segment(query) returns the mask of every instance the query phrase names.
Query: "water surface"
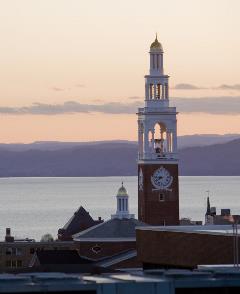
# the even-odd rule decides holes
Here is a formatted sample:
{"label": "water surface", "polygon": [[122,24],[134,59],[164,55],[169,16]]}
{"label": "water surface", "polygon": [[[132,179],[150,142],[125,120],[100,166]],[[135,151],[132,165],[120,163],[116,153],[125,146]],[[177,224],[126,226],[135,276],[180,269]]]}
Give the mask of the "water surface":
{"label": "water surface", "polygon": [[[80,205],[84,206],[94,218],[100,216],[107,220],[116,211],[116,204],[115,195],[123,180],[129,194],[130,210],[137,215],[137,177],[99,177],[95,178],[87,177],[71,177],[69,178],[0,178],[0,239],[4,238],[6,227],[11,227],[13,235],[20,237],[27,237],[39,240],[44,233],[51,233],[55,238],[58,228],[62,227]],[[239,200],[240,182],[240,177],[180,177],[180,217],[189,217],[195,220],[203,220],[206,208],[206,191],[210,189],[210,197],[212,206],[217,206],[219,213],[221,208],[230,208],[233,214],[240,214],[240,204]]]}

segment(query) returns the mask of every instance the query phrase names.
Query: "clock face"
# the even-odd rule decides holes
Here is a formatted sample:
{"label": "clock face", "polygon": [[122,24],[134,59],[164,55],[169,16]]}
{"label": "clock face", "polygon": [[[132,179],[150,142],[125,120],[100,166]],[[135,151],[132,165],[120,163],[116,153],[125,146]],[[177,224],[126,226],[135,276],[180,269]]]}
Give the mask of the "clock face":
{"label": "clock face", "polygon": [[142,191],[143,191],[143,173],[141,168],[140,167],[139,173],[138,182],[139,186],[139,190]]}
{"label": "clock face", "polygon": [[173,178],[170,174],[168,170],[163,167],[161,167],[156,170],[151,178],[151,181],[153,185],[157,190],[161,190],[168,189],[172,183],[173,179]]}

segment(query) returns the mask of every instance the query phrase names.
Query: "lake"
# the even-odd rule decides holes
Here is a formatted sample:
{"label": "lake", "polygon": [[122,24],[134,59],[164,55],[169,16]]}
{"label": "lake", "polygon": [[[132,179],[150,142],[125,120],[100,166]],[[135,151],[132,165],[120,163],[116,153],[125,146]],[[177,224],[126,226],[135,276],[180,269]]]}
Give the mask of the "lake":
{"label": "lake", "polygon": [[[122,180],[129,193],[129,197],[130,212],[137,214],[137,177],[99,177],[95,178],[87,177],[72,177],[67,178],[0,178],[0,240],[4,239],[6,227],[10,227],[14,236],[21,238],[25,237],[32,238],[39,240],[44,233],[51,233],[55,238],[57,235],[58,228],[62,227],[77,209],[82,205],[96,219],[99,215],[106,220],[110,218],[111,214],[115,213],[116,207],[116,203],[115,196]],[[233,214],[240,214],[240,177],[180,177],[180,217],[189,217],[195,220],[204,220],[206,205],[207,190],[210,190],[210,197],[211,205],[216,207],[219,214],[221,208],[230,208]]]}

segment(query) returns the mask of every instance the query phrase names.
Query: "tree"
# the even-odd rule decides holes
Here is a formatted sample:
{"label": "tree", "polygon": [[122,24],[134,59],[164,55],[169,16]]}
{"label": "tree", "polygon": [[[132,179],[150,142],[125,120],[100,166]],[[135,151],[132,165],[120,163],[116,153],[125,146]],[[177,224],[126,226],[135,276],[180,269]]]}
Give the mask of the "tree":
{"label": "tree", "polygon": [[51,234],[47,233],[48,234],[44,234],[41,238],[40,242],[53,242],[54,240],[53,236]]}

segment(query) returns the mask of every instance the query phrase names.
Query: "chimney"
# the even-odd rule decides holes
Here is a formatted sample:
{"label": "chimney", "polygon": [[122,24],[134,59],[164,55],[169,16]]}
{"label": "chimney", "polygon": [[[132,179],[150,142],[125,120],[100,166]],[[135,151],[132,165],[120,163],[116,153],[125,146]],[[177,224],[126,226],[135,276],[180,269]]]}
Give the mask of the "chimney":
{"label": "chimney", "polygon": [[11,229],[10,228],[6,228],[5,242],[14,242],[14,238],[15,237],[11,236]]}

